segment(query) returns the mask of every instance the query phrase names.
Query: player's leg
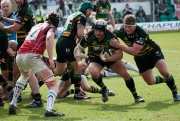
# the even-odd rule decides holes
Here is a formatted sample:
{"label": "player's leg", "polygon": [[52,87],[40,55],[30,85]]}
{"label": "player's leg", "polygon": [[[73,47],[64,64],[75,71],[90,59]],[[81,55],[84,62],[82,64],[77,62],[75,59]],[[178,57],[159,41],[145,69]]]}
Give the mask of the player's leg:
{"label": "player's leg", "polygon": [[[81,80],[82,78],[81,83],[81,87],[83,91],[85,91],[93,93],[98,93],[102,94],[102,89],[100,89],[94,86],[89,85],[87,79],[85,75],[81,75]],[[108,96],[115,96],[115,93],[113,91],[109,91],[108,94]]]}
{"label": "player's leg", "polygon": [[37,75],[38,79],[43,80],[44,82],[47,86],[49,90],[48,92],[47,99],[47,105],[46,109],[45,116],[61,116],[65,115],[63,113],[59,113],[54,110],[53,108],[55,99],[56,99],[58,90],[58,85],[55,79],[53,72],[50,70],[49,69],[44,63],[41,58],[41,56],[39,56],[35,54],[34,53],[35,57],[34,60],[31,61],[34,62],[35,63],[30,63],[31,62],[30,60],[28,61],[30,64],[29,65],[34,73]]}
{"label": "player's leg", "polygon": [[[91,76],[93,81],[100,87],[101,87],[102,91],[102,101],[104,102],[108,101],[108,94],[109,90],[108,89],[105,85],[102,79],[102,75],[101,77],[100,73],[103,67],[99,64],[95,62],[91,62],[89,65],[89,72]],[[93,60],[96,61],[98,62],[98,60]]]}
{"label": "player's leg", "polygon": [[27,108],[32,108],[43,107],[43,103],[41,98],[41,94],[40,94],[38,81],[34,73],[34,72],[31,71],[31,74],[29,78],[29,84],[32,91],[33,96],[33,100],[31,104],[24,106]]}
{"label": "player's leg", "polygon": [[174,101],[180,101],[180,96],[177,91],[177,89],[174,78],[173,77],[170,73],[167,66],[166,61],[164,59],[160,59],[162,60],[157,61],[156,65],[155,65],[159,71],[162,76],[164,77],[165,81],[165,82],[171,91],[174,99]]}
{"label": "player's leg", "polygon": [[[58,85],[53,74],[50,70],[46,69],[45,69],[41,71],[36,73],[36,74],[38,77],[38,78],[42,79],[47,86],[49,90],[48,92],[47,99],[47,105],[46,109],[45,116],[64,116],[64,114],[62,113],[60,113],[54,110],[53,108],[55,100],[57,96],[58,89]],[[44,76],[45,75],[47,76]]]}
{"label": "player's leg", "polygon": [[126,67],[125,66],[122,61],[123,60],[120,60],[114,63],[114,64],[110,66],[111,69],[122,77],[125,81],[127,88],[129,89],[133,96],[135,100],[135,102],[144,102],[144,99],[142,98],[137,94],[135,84],[133,79],[129,74],[127,71]]}

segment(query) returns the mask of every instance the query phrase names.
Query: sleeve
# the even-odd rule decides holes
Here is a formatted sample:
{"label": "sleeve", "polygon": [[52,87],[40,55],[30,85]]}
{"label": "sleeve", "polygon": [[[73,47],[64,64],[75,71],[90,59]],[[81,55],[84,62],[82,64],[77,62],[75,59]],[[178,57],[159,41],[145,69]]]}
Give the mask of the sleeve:
{"label": "sleeve", "polygon": [[91,30],[91,31],[84,35],[79,44],[84,48],[89,47],[89,42],[88,42],[90,37],[93,36],[94,32],[94,30]]}
{"label": "sleeve", "polygon": [[80,16],[79,18],[78,16],[77,23],[78,24],[80,24],[84,26],[85,28],[86,22],[86,18],[84,16]]}
{"label": "sleeve", "polygon": [[144,31],[141,31],[138,35],[136,40],[135,43],[139,45],[144,45],[145,44],[145,40],[148,38],[148,34]]}
{"label": "sleeve", "polygon": [[86,35],[88,34],[84,35],[79,44],[80,46],[84,48],[88,47],[88,41],[87,43],[88,35]]}
{"label": "sleeve", "polygon": [[26,19],[28,8],[23,8],[17,13],[19,14],[15,17],[15,21],[16,23],[24,25],[25,23],[25,21],[27,18]]}

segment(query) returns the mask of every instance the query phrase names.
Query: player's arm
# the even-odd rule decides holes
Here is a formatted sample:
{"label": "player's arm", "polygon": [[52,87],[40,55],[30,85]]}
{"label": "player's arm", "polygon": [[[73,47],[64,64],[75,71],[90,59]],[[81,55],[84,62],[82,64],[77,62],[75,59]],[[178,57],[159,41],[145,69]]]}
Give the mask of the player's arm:
{"label": "player's arm", "polygon": [[112,40],[111,38],[110,45],[116,48],[118,48],[123,51],[131,55],[135,56],[136,55],[142,50],[143,46],[144,43],[139,42],[141,43],[134,43],[132,47],[125,46],[119,43],[117,39],[113,38]]}
{"label": "player's arm", "polygon": [[0,20],[3,21],[7,22],[8,24],[13,25],[15,21],[14,19],[9,18],[5,17],[1,17]]}
{"label": "player's arm", "polygon": [[53,58],[53,54],[54,40],[55,35],[54,30],[54,28],[50,28],[48,32],[47,31],[46,42],[46,47],[49,59],[50,67],[49,65],[50,69],[54,69],[55,67]]}
{"label": "player's arm", "polygon": [[1,22],[0,24],[0,29],[1,29],[7,32],[16,32],[23,26],[21,24],[15,23],[14,24],[9,26],[4,26]]}
{"label": "player's arm", "polygon": [[111,24],[113,28],[114,30],[115,28],[115,23],[114,18],[111,11],[110,10],[108,15],[111,23]]}
{"label": "player's arm", "polygon": [[77,34],[78,40],[81,40],[84,34],[84,29],[85,27],[81,24],[77,24]]}

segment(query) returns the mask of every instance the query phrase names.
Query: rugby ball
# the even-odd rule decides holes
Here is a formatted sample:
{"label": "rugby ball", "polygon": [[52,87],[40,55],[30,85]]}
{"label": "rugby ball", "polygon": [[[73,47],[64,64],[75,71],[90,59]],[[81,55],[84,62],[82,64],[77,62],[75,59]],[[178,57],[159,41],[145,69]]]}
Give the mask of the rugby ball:
{"label": "rugby ball", "polygon": [[113,50],[109,48],[105,47],[103,50],[102,55],[103,53],[104,58],[107,58],[113,55]]}

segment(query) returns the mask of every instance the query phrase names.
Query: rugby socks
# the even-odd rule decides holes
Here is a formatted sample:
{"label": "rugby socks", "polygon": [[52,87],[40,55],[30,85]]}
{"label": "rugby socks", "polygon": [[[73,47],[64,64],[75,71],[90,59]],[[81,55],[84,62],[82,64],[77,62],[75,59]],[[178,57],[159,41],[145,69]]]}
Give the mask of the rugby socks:
{"label": "rugby socks", "polygon": [[63,97],[64,98],[72,94],[74,94],[75,90],[74,89],[70,89],[70,91],[69,89]]}
{"label": "rugby socks", "polygon": [[91,93],[102,93],[102,90],[97,88],[98,87],[91,86],[92,90]]}
{"label": "rugby socks", "polygon": [[130,91],[134,97],[137,97],[137,94],[135,86],[134,81],[132,77],[131,76],[129,80],[125,80],[126,85],[127,87]]}
{"label": "rugby socks", "polygon": [[129,70],[132,70],[138,73],[139,73],[139,72],[138,68],[137,68],[130,63],[126,61],[125,63],[125,67]]}
{"label": "rugby socks", "polygon": [[163,77],[159,76],[155,76],[156,81],[155,84],[157,84],[165,82],[165,79]]}
{"label": "rugby socks", "polygon": [[73,74],[73,78],[75,83],[74,82],[75,94],[78,94],[80,92],[80,88],[81,78],[81,74]]}
{"label": "rugby socks", "polygon": [[24,85],[21,83],[16,82],[16,85],[14,89],[13,98],[10,104],[12,105],[12,103],[15,107],[17,103],[17,100],[25,86],[26,85]]}
{"label": "rugby socks", "polygon": [[17,81],[14,89],[13,98],[10,104],[11,105],[12,105],[16,106],[18,97],[19,97],[22,91],[26,85],[28,78],[29,80],[30,72],[28,75],[24,77],[24,76],[21,75],[19,79]]}
{"label": "rugby socks", "polygon": [[36,101],[41,101],[41,97],[40,93],[37,93],[33,95],[33,99]]}
{"label": "rugby socks", "polygon": [[6,89],[8,90],[9,93],[13,88],[2,76],[0,73],[0,85]]}
{"label": "rugby socks", "polygon": [[47,105],[46,110],[51,111],[53,108],[55,99],[56,99],[57,94],[58,93],[53,90],[49,90],[48,92],[47,99]]}
{"label": "rugby socks", "polygon": [[173,95],[177,94],[177,88],[175,84],[173,76],[171,75],[172,76],[168,79],[165,79],[165,81],[167,85],[170,89],[171,90]]}
{"label": "rugby socks", "polygon": [[44,83],[44,81],[40,80],[39,79],[38,85],[39,83],[39,89]]}
{"label": "rugby socks", "polygon": [[92,79],[97,85],[103,89],[103,88],[107,88],[106,87],[103,82],[102,80],[102,76],[98,76],[100,77],[97,79]]}

